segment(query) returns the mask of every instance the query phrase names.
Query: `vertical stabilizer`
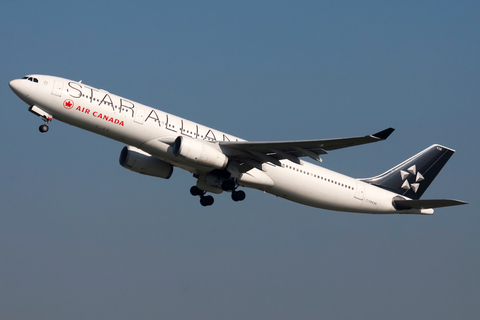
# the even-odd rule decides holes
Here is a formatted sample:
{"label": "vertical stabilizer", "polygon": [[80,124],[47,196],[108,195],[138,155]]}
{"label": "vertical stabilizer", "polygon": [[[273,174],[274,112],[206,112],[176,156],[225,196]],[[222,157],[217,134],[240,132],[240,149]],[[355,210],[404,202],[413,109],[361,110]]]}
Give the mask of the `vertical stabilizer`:
{"label": "vertical stabilizer", "polygon": [[439,145],[433,145],[384,173],[378,176],[361,180],[365,182],[388,190],[412,199],[418,199],[420,198],[455,151],[446,147]]}

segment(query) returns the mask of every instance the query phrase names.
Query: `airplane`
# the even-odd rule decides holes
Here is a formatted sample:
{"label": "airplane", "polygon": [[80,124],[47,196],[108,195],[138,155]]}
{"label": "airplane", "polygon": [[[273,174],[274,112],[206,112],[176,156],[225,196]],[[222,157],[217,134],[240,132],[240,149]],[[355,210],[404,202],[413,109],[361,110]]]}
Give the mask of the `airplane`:
{"label": "airplane", "polygon": [[432,215],[435,208],[467,204],[463,201],[447,199],[424,200],[420,198],[455,151],[439,144],[434,144],[378,176],[364,179],[353,178],[300,159],[306,157],[321,162],[320,156],[334,150],[385,140],[395,129],[389,128],[371,135],[346,138],[296,141],[251,142],[125,98],[87,85],[82,82],[48,75],[32,74],[19,79],[12,80],[9,84],[13,92],[29,106],[28,110],[43,119],[44,123],[38,129],[43,133],[48,131],[50,122],[55,119],[126,144],[120,153],[119,162],[121,166],[135,172],[166,179],[170,178],[175,167],[189,171],[197,181],[190,189],[191,195],[200,197],[201,206],[211,206],[215,199],[206,193],[219,194],[229,192],[233,201],[243,201],[247,196],[241,187],[257,189],[294,202],[313,207],[337,211],[378,214],[417,214]]}

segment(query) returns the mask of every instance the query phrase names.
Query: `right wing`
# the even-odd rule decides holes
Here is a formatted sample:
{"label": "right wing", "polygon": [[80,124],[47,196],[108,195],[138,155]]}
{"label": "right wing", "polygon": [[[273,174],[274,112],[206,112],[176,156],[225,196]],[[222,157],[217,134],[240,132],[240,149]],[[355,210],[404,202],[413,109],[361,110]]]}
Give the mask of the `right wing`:
{"label": "right wing", "polygon": [[223,141],[218,144],[223,148],[230,149],[235,152],[229,152],[229,158],[242,160],[249,159],[255,161],[260,164],[264,162],[270,162],[276,165],[281,165],[279,160],[286,159],[296,163],[300,163],[299,157],[307,156],[315,160],[321,161],[318,155],[325,154],[329,151],[354,146],[385,140],[395,129],[389,128],[374,134],[360,137],[340,138],[335,139],[315,140],[291,141],[271,142]]}

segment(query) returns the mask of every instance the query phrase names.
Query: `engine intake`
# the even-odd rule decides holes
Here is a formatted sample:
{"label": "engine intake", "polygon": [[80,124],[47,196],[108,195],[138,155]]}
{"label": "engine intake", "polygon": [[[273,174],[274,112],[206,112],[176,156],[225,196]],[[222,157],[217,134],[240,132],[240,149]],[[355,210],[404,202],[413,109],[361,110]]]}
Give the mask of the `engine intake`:
{"label": "engine intake", "polygon": [[173,167],[172,165],[157,158],[137,148],[130,146],[125,146],[122,150],[120,155],[119,162],[121,166],[132,171],[146,175],[148,175],[168,179],[170,178],[173,172]]}
{"label": "engine intake", "polygon": [[173,154],[177,157],[181,157],[187,162],[193,163],[202,166],[218,169],[224,169],[228,163],[228,157],[222,153],[218,146],[212,143],[201,140],[198,140],[183,136],[180,136],[175,139],[173,146]]}

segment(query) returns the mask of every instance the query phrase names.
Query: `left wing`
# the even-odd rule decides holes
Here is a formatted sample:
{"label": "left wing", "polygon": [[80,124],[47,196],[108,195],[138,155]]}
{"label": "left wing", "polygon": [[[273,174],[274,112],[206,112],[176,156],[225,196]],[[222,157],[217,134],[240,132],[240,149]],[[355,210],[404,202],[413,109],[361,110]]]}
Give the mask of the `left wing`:
{"label": "left wing", "polygon": [[282,165],[278,160],[287,159],[296,163],[300,163],[299,157],[307,156],[317,161],[321,161],[319,155],[328,153],[327,151],[365,144],[385,140],[395,129],[389,128],[374,134],[360,137],[343,138],[320,140],[286,141],[278,142],[257,142],[239,141],[235,142],[225,141],[219,142],[219,146],[235,151],[228,158],[252,158],[260,163],[266,162],[270,162],[277,165]]}

